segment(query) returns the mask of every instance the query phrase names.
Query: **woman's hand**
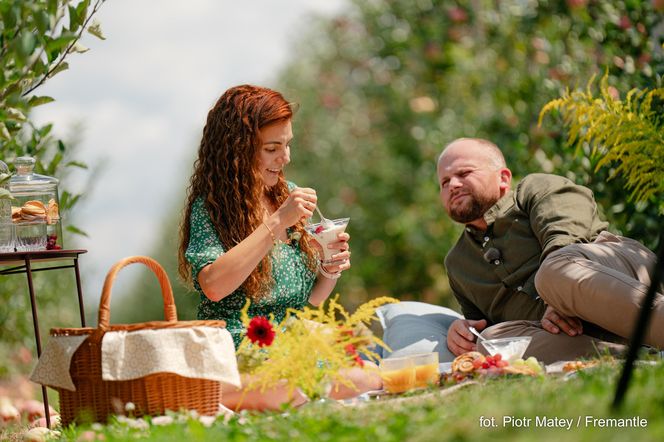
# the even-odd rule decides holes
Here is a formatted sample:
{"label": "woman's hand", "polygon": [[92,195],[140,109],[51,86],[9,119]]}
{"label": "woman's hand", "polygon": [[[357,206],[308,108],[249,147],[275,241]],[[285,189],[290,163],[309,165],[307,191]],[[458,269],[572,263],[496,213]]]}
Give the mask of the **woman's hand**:
{"label": "woman's hand", "polygon": [[[340,251],[332,256],[332,260],[321,265],[320,274],[309,298],[309,302],[314,306],[318,306],[327,299],[334,288],[341,272],[350,268],[350,256],[351,254],[348,243],[350,236],[347,232],[338,233],[338,240],[329,244],[330,249],[335,249]],[[315,241],[311,243],[320,249],[320,245]]]}
{"label": "woman's hand", "polygon": [[285,228],[293,226],[299,221],[304,218],[311,218],[317,202],[316,190],[309,188],[294,188],[284,203],[279,207],[275,213],[279,220],[279,223]]}
{"label": "woman's hand", "polygon": [[350,239],[350,235],[345,232],[338,234],[338,241],[329,243],[327,247],[334,250],[338,250],[339,252],[333,255],[330,260],[324,263],[322,267],[326,272],[334,274],[348,269],[351,267],[350,258],[351,254],[348,242]]}

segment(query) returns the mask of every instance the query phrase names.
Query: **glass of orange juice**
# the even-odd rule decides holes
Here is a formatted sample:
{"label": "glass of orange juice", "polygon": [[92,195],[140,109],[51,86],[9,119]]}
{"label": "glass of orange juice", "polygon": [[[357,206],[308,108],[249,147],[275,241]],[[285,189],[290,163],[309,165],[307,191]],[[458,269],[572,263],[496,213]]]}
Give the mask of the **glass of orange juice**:
{"label": "glass of orange juice", "polygon": [[409,390],[415,388],[415,366],[412,357],[399,357],[397,358],[389,358],[381,360],[380,365],[380,374],[383,381],[383,388],[390,393],[401,393]]}
{"label": "glass of orange juice", "polygon": [[439,354],[435,351],[430,353],[417,354],[410,356],[413,361],[416,376],[415,383],[415,388],[421,388],[437,384],[439,379]]}

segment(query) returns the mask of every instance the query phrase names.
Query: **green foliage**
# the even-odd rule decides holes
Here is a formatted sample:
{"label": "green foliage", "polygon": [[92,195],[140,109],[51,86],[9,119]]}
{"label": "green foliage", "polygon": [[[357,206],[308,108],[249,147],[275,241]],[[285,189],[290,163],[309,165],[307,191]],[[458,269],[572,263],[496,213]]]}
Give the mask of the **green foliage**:
{"label": "green foliage", "polygon": [[559,131],[547,132],[536,126],[540,108],[567,87],[586,82],[593,73],[607,69],[612,82],[619,88],[654,85],[664,70],[662,51],[656,51],[656,29],[663,15],[654,13],[649,2],[591,2],[580,8],[563,1],[452,2],[448,1],[378,1],[354,1],[348,12],[329,22],[319,21],[296,49],[297,59],[282,73],[278,89],[302,105],[294,120],[295,140],[292,151],[293,163],[288,175],[298,184],[317,188],[322,211],[329,217],[348,216],[354,267],[340,281],[339,290],[351,304],[381,294],[440,303],[451,302],[441,261],[461,230],[444,213],[439,201],[435,173],[436,158],[445,144],[460,136],[481,136],[492,140],[502,147],[516,177],[535,171],[558,173],[591,187],[615,231],[646,241],[656,237],[656,209],[624,201],[622,180],[607,181],[604,170],[596,172],[593,163],[566,146]]}
{"label": "green foliage", "polygon": [[[91,19],[106,0],[79,0],[1,0],[0,5],[0,109],[0,157],[10,164],[16,156],[27,155],[37,157],[35,172],[61,176],[64,168],[75,167],[87,168],[84,164],[76,161],[63,161],[67,156],[67,146],[60,140],[56,140],[51,134],[52,124],[39,127],[30,119],[30,109],[54,101],[51,97],[34,95],[35,90],[49,79],[68,68],[66,59],[72,52],[82,52],[82,46],[78,43],[82,34],[91,24]],[[103,37],[99,25],[95,23],[92,34]]]}
{"label": "green foliage", "polygon": [[577,151],[583,151],[584,144],[591,146],[591,157],[597,160],[594,168],[610,167],[612,176],[623,173],[628,188],[632,190],[631,197],[638,201],[652,200],[659,203],[660,210],[664,213],[664,118],[662,113],[664,100],[664,88],[649,90],[632,89],[622,101],[617,96],[617,90],[608,86],[608,77],[604,76],[600,84],[599,97],[592,90],[592,79],[586,90],[566,91],[561,98],[550,101],[542,110],[540,116],[540,125],[544,115],[554,110],[560,111],[565,125],[569,129],[568,144],[577,146]]}
{"label": "green foliage", "polygon": [[[88,28],[93,35],[103,37],[99,26],[90,20],[106,0],[0,0],[0,158],[11,165],[17,156],[28,155],[36,158],[35,172],[63,179],[72,168],[86,168],[85,164],[73,159],[75,147],[55,138],[52,134],[52,124],[38,125],[31,120],[31,109],[54,101],[51,97],[35,95],[35,91],[50,78],[67,69],[66,58],[73,52],[84,51],[78,42],[83,32]],[[0,276],[0,339],[3,347],[26,346],[33,348],[34,342],[27,287],[24,275]],[[43,339],[50,326],[77,325],[76,293],[72,275],[67,271],[37,273],[34,280]],[[70,210],[81,197],[61,187],[61,211],[71,220]],[[79,233],[80,229],[70,228],[70,232]]]}

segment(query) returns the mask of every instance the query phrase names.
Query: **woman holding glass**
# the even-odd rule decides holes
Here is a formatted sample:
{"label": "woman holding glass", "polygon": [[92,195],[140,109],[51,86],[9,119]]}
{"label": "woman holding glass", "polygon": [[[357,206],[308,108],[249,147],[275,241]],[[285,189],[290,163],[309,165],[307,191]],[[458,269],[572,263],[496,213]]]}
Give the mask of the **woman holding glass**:
{"label": "woman holding glass", "polygon": [[[200,294],[198,319],[224,319],[237,347],[245,334],[240,318],[240,313],[247,300],[251,301],[248,316],[273,316],[275,321],[281,322],[288,308],[302,309],[307,303],[318,305],[328,298],[342,272],[350,267],[349,235],[345,232],[338,235],[338,241],[327,245],[338,252],[324,266],[319,263],[314,243],[304,229],[306,219],[311,217],[317,203],[316,191],[309,188],[300,188],[285,180],[283,168],[290,162],[293,108],[279,92],[247,84],[228,89],[209,112],[190,183],[180,231],[179,258],[179,274],[191,283]],[[273,392],[268,408],[286,399],[281,392]],[[263,408],[260,404],[253,407],[248,396],[244,405],[251,408]],[[230,397],[224,392],[224,403]]]}

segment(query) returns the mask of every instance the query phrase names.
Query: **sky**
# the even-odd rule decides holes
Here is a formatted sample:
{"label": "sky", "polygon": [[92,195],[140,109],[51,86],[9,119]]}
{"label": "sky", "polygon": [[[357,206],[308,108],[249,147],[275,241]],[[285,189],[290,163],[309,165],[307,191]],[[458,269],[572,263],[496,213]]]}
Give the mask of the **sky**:
{"label": "sky", "polygon": [[[81,248],[89,250],[80,260],[84,293],[88,303],[98,301],[106,273],[113,263],[126,256],[150,254],[160,237],[163,220],[181,203],[207,113],[224,90],[234,85],[246,83],[271,86],[280,70],[293,56],[292,47],[313,14],[331,16],[343,10],[346,0],[193,0],[186,2],[175,0],[108,0],[97,14],[106,40],[102,41],[86,34],[81,43],[91,49],[83,54],[73,54],[68,58],[69,68],[46,82],[36,93],[53,97],[57,101],[35,109],[33,116],[38,123],[53,122],[56,136],[66,139],[77,139],[75,157],[92,167],[88,172],[75,172],[65,179],[67,188],[88,193],[86,199],[75,209],[70,221],[89,234],[88,238],[76,237],[76,244],[65,244],[65,248]],[[119,278],[115,287],[120,293],[130,286],[133,275]]]}

